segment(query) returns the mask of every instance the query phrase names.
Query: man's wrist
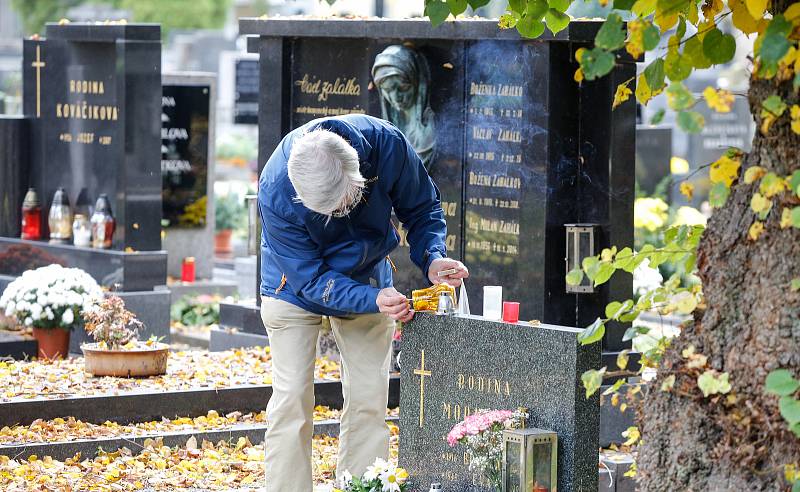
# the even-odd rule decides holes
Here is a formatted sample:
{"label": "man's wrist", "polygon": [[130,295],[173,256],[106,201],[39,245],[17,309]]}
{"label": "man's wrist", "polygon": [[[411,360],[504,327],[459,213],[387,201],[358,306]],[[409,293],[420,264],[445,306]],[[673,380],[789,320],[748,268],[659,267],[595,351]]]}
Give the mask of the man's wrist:
{"label": "man's wrist", "polygon": [[435,260],[447,257],[441,253],[437,251],[433,251],[428,254],[423,272],[427,278],[429,274],[429,270],[431,265]]}

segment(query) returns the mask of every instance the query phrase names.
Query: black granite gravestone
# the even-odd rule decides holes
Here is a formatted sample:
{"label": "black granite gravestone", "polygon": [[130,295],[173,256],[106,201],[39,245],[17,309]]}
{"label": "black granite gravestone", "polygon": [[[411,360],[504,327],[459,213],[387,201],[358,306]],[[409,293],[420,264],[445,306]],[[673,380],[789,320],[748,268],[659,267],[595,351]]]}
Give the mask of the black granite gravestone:
{"label": "black granite gravestone", "polygon": [[[633,245],[635,103],[632,99],[611,112],[611,103],[617,85],[635,75],[635,64],[622,53],[609,77],[579,85],[573,79],[576,49],[591,45],[600,22],[576,21],[556,36],[546,35],[537,40],[524,40],[514,30],[500,30],[494,20],[457,20],[433,29],[427,20],[299,19],[240,19],[240,32],[251,36],[248,50],[260,56],[259,164],[263,165],[284,134],[312,118],[360,111],[388,119],[400,127],[423,158],[440,190],[448,223],[449,254],[466,262],[472,273],[468,286],[473,312],[481,313],[483,285],[503,285],[505,298],[522,302],[522,318],[570,326],[588,326],[610,300],[631,297],[631,277],[617,276],[590,295],[565,292],[565,223],[593,223],[598,225],[597,247]],[[398,267],[395,285],[404,292],[427,283],[407,259],[408,248],[403,243],[392,256]],[[398,88],[381,82],[393,77],[407,85],[411,102],[400,108],[388,103],[387,93]],[[609,327],[603,347],[610,352],[623,349],[621,327]]]}
{"label": "black granite gravestone", "polygon": [[547,325],[532,326],[526,323],[512,325],[473,317],[453,317],[424,314],[404,326],[401,357],[400,428],[400,464],[406,468],[413,480],[412,491],[426,491],[431,482],[443,482],[445,490],[456,492],[488,491],[487,482],[481,474],[469,472],[464,446],[450,447],[445,437],[453,426],[478,409],[528,409],[527,426],[555,431],[558,436],[558,490],[577,492],[598,490],[598,454],[599,404],[597,394],[586,400],[580,374],[600,363],[600,349],[597,345],[581,346],[577,341],[578,329]]}
{"label": "black granite gravestone", "polygon": [[241,124],[258,124],[258,106],[259,88],[258,61],[250,59],[239,59],[235,61],[235,86],[234,109],[234,123]]}
{"label": "black granite gravestone", "polygon": [[19,237],[21,230],[21,206],[27,189],[29,162],[28,157],[29,135],[29,122],[27,118],[14,116],[0,116],[0,236]]}
{"label": "black granite gravestone", "polygon": [[101,192],[111,198],[112,210],[117,222],[113,246],[117,250],[155,251],[160,249],[161,185],[159,154],[161,95],[160,29],[158,25],[134,24],[100,25],[82,24],[47,24],[46,39],[25,39],[23,49],[23,113],[32,118],[31,185],[40,191],[45,212],[57,187],[64,187],[68,192],[71,204],[87,213]]}

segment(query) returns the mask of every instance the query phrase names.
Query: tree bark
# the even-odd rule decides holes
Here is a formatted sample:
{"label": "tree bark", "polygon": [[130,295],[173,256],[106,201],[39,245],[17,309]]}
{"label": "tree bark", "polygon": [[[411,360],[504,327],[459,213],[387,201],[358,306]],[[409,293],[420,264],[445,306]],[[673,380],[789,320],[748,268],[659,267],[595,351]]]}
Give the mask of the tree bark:
{"label": "tree bark", "polygon": [[[748,228],[758,218],[750,208],[750,200],[759,183],[745,185],[741,179],[732,188],[727,203],[713,214],[699,246],[698,267],[704,290],[707,306],[673,343],[662,360],[660,374],[643,399],[639,412],[642,440],[638,459],[640,491],[769,491],[790,489],[783,476],[783,464],[800,463],[800,440],[790,432],[778,409],[778,398],[764,393],[765,377],[774,369],[785,368],[800,377],[800,292],[790,292],[790,281],[800,276],[800,230],[792,227],[781,229],[779,223],[783,207],[800,205],[788,192],[778,196],[766,221],[764,234],[756,241],[748,240]],[[792,132],[787,110],[765,137],[757,130],[750,153],[742,161],[741,177],[747,167],[757,165],[784,177],[800,168],[800,136]],[[673,392],[659,390],[667,371],[682,371],[686,362],[680,352],[691,345],[708,357],[708,365],[717,371],[729,373],[732,386],[730,397],[704,398],[696,385],[696,376],[678,373]],[[762,100],[776,92],[790,105],[799,103],[790,81],[758,80],[753,77],[748,94],[751,111],[759,128]],[[775,11],[782,12],[790,2],[774,1]]]}

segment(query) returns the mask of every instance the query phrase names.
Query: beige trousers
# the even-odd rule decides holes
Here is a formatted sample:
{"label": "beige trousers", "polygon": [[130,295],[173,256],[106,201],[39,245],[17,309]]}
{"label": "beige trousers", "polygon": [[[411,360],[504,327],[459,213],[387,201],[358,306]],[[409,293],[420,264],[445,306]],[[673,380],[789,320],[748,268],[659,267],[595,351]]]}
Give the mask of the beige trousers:
{"label": "beige trousers", "polygon": [[[317,342],[323,318],[279,299],[262,297],[261,315],[269,336],[272,358],[272,393],[267,409],[269,427],[266,433],[266,492],[312,492],[313,483],[311,466],[314,398],[314,372]],[[363,314],[350,317],[330,317],[332,330],[342,357],[341,371],[344,403],[341,419],[337,474],[348,471],[359,477],[377,457],[388,458],[389,434],[385,419],[389,382],[390,351],[394,322],[384,314]]]}

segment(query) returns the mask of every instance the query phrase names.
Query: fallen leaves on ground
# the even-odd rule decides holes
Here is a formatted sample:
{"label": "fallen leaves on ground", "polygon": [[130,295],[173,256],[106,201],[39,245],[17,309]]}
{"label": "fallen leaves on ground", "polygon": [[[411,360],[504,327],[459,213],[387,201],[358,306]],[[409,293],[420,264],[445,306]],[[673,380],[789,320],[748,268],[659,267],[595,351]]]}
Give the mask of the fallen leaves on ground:
{"label": "fallen leaves on ground", "polygon": [[[180,352],[170,353],[166,376],[141,378],[94,377],[84,372],[83,358],[49,361],[28,361],[0,362],[0,403],[23,399],[40,398],[50,399],[74,396],[84,396],[122,393],[128,391],[171,391],[201,388],[222,388],[252,384],[271,384],[271,355],[269,347],[255,347],[219,352]],[[340,376],[339,364],[324,357],[317,360],[315,374],[318,380],[336,381]]]}
{"label": "fallen leaves on ground", "polygon": [[[260,487],[264,482],[264,445],[252,445],[244,436],[235,442],[221,441],[215,444],[205,440],[199,444],[191,438],[185,447],[165,447],[160,440],[146,440],[145,449],[135,456],[126,447],[111,453],[101,453],[93,458],[81,459],[80,454],[63,461],[34,456],[14,459],[0,455],[0,489],[9,492],[40,490],[57,490],[63,492],[83,490],[141,490],[147,487],[157,490],[172,490],[189,487],[210,490],[222,490],[249,486]],[[315,482],[319,484],[331,483],[334,477],[338,443],[338,438],[317,435],[313,442],[313,468]],[[398,427],[389,423],[391,437],[390,460],[396,463],[398,448]]]}
{"label": "fallen leaves on ground", "polygon": [[[160,421],[133,423],[126,425],[108,421],[101,424],[83,422],[72,417],[60,418],[49,420],[37,419],[29,425],[17,425],[0,429],[0,446],[7,446],[46,442],[72,441],[79,439],[92,439],[126,437],[136,437],[168,432],[224,430],[239,425],[254,425],[266,423],[266,412],[250,413],[232,412],[226,415],[221,415],[212,409],[206,415],[193,418],[183,417],[171,420],[164,418]],[[339,420],[342,411],[325,406],[317,406],[314,410],[314,421]],[[398,417],[399,409],[387,409],[387,417]]]}

